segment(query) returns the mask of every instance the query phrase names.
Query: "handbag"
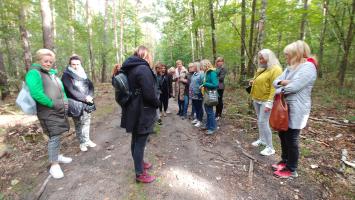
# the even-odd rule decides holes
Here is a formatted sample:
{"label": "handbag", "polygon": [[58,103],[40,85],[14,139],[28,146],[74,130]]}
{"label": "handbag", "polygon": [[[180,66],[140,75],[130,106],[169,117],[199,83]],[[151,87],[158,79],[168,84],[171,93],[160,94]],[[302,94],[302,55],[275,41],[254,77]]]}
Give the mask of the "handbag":
{"label": "handbag", "polygon": [[19,106],[24,113],[30,115],[34,115],[37,113],[36,104],[35,100],[33,99],[31,95],[28,87],[25,82],[23,82],[21,91],[19,93],[17,97],[16,102],[17,106]]}
{"label": "handbag", "polygon": [[208,106],[214,106],[218,105],[218,94],[217,90],[207,90],[209,89],[205,90],[204,97],[203,96],[204,103]]}
{"label": "handbag", "polygon": [[288,120],[289,122],[288,108],[287,104],[284,98],[284,93],[280,93],[275,95],[274,101],[270,116],[269,121],[270,125],[274,130],[279,131],[287,131],[288,129]]}
{"label": "handbag", "polygon": [[[249,93],[251,93],[252,85],[248,85],[245,89],[247,93],[251,94]],[[264,72],[266,71],[266,69],[263,71],[257,76],[252,80],[254,80]]]}

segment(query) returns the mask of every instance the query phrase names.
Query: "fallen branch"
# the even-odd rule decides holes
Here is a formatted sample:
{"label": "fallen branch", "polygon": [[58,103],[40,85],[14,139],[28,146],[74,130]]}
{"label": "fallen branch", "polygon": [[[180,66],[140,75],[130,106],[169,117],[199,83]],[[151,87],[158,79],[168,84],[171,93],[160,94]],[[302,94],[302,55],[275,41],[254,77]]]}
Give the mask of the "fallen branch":
{"label": "fallen branch", "polygon": [[220,152],[211,151],[206,149],[205,149],[202,150],[216,155],[219,156],[224,160],[228,162],[227,160],[229,160],[223,156]]}
{"label": "fallen branch", "polygon": [[342,152],[341,161],[343,161],[343,163],[351,167],[355,168],[355,163],[347,161],[348,153],[346,149],[342,149]]}
{"label": "fallen branch", "polygon": [[48,176],[43,183],[39,191],[35,194],[35,198],[33,199],[37,200],[40,199],[40,198],[42,195],[51,177],[51,175],[48,175]]}
{"label": "fallen branch", "polygon": [[249,170],[248,177],[248,181],[250,187],[253,183],[253,161],[254,160],[250,159]]}
{"label": "fallen branch", "polygon": [[322,119],[317,118],[313,117],[310,117],[308,118],[314,121],[323,122],[327,122],[335,125],[344,126],[346,127],[351,125],[352,124],[343,123],[330,119],[326,119],[328,118],[324,119],[324,118]]}

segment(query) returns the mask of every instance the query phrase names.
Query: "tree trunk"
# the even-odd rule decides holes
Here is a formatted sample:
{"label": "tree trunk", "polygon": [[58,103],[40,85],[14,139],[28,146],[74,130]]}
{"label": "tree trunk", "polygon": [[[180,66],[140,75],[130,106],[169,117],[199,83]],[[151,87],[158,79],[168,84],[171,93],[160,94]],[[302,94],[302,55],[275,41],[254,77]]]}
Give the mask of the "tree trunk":
{"label": "tree trunk", "polygon": [[21,36],[23,46],[24,56],[24,61],[26,73],[28,70],[32,62],[32,56],[31,54],[29,41],[28,34],[27,30],[25,26],[26,19],[25,8],[22,2],[20,3],[19,16],[19,28]]}
{"label": "tree trunk", "polygon": [[210,16],[211,23],[212,35],[212,45],[213,59],[213,63],[215,63],[217,57],[216,54],[217,54],[216,51],[216,40],[215,21],[213,7],[213,0],[209,0]]}
{"label": "tree trunk", "polygon": [[53,50],[54,48],[53,34],[52,25],[52,16],[49,0],[40,0],[41,9],[42,23],[43,41],[43,47],[49,49]]}
{"label": "tree trunk", "polygon": [[0,52],[0,85],[1,95],[1,99],[3,100],[10,94],[9,89],[8,83],[7,76],[4,64],[3,58],[3,54],[4,53]]}
{"label": "tree trunk", "polygon": [[257,47],[258,45],[258,51],[260,51],[263,47],[264,38],[265,32],[265,26],[266,16],[266,12],[267,0],[262,0],[261,15],[259,22],[258,29],[259,37]]}
{"label": "tree trunk", "polygon": [[204,40],[204,29],[202,28],[200,29],[199,30],[199,36],[200,42],[199,42],[200,44],[201,54],[201,58],[202,60],[205,56],[204,47],[205,47],[204,43],[205,45]]}
{"label": "tree trunk", "polygon": [[104,28],[103,41],[102,58],[102,65],[101,78],[101,82],[103,83],[107,81],[106,75],[107,67],[106,62],[107,44],[107,40],[108,22],[108,0],[105,0],[105,7],[104,24]]}
{"label": "tree trunk", "polygon": [[327,26],[328,20],[328,10],[329,0],[324,0],[323,3],[323,21],[322,30],[320,36],[319,56],[318,54],[319,61],[318,59],[319,69],[318,67],[319,78],[322,78],[323,76],[323,69],[321,68],[324,68],[323,63],[323,57],[324,43]]}
{"label": "tree trunk", "polygon": [[[194,27],[193,30],[194,28],[195,43],[196,53],[196,57],[201,59],[199,50],[198,35],[198,27]],[[194,4],[194,0],[192,0],[191,4],[192,10],[192,22],[195,23],[196,17],[196,13]]]}
{"label": "tree trunk", "polygon": [[114,43],[115,53],[116,63],[120,63],[119,57],[118,44],[118,38],[117,33],[118,35],[117,28],[117,23],[116,2],[118,0],[113,0],[113,19],[114,35]]}
{"label": "tree trunk", "polygon": [[255,21],[256,3],[256,0],[253,0],[252,3],[252,12],[250,26],[249,44],[249,56],[248,61],[247,72],[248,76],[252,76],[254,72],[254,66],[255,68],[253,61],[254,54],[255,52],[253,50],[254,31]]}
{"label": "tree trunk", "polygon": [[69,29],[69,33],[71,38],[71,53],[74,54],[75,52],[75,30],[74,26],[75,18],[75,0],[68,0],[68,4],[69,20],[70,25]]}
{"label": "tree trunk", "polygon": [[302,16],[302,18],[300,30],[300,40],[305,40],[306,35],[305,33],[305,29],[307,18],[308,2],[308,0],[303,0],[304,4],[304,12]]}
{"label": "tree trunk", "polygon": [[241,26],[241,40],[240,59],[241,59],[240,72],[239,82],[242,83],[245,79],[246,75],[245,68],[245,45],[246,27],[246,4],[245,0],[242,0]]}
{"label": "tree trunk", "polygon": [[89,52],[89,72],[93,81],[96,81],[94,63],[95,62],[93,54],[92,34],[92,23],[91,6],[91,0],[87,0],[86,3],[87,26],[88,30],[88,36],[89,42],[88,40]]}
{"label": "tree trunk", "polygon": [[124,49],[123,44],[124,40],[123,42],[124,28],[124,15],[125,9],[124,4],[125,4],[124,0],[120,0],[120,13],[121,11],[120,16],[120,59],[123,63],[123,53]]}
{"label": "tree trunk", "polygon": [[55,39],[57,35],[56,31],[56,27],[55,14],[56,12],[55,8],[54,3],[53,1],[55,0],[50,0],[51,12],[52,10],[51,14],[52,22],[52,26],[53,40],[55,43]]}
{"label": "tree trunk", "polygon": [[342,59],[340,66],[339,73],[339,85],[341,89],[344,88],[345,76],[348,63],[348,58],[350,54],[350,51],[354,33],[354,24],[355,6],[355,0],[353,0],[352,3],[352,10],[350,18],[349,26],[346,40],[344,42],[344,48],[345,52]]}
{"label": "tree trunk", "polygon": [[278,59],[280,57],[280,53],[282,50],[281,49],[282,35],[282,31],[280,31],[278,35],[278,39],[277,54]]}

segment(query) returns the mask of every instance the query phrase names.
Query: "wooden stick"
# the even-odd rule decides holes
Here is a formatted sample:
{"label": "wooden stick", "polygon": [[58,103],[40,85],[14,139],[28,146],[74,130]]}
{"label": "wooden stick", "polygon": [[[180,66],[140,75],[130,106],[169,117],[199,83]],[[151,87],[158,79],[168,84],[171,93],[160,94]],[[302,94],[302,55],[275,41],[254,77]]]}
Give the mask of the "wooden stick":
{"label": "wooden stick", "polygon": [[51,175],[48,175],[48,176],[45,180],[40,189],[36,194],[34,199],[37,200],[39,200],[43,193],[46,187],[46,186],[48,183],[51,177]]}
{"label": "wooden stick", "polygon": [[249,169],[248,178],[249,185],[250,187],[253,183],[253,161],[254,160],[250,159]]}

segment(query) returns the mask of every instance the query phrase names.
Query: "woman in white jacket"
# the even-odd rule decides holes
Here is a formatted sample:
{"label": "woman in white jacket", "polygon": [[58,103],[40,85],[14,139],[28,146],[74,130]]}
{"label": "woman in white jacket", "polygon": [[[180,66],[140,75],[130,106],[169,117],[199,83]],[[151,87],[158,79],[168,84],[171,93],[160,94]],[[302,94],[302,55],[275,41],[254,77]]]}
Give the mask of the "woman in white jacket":
{"label": "woman in white jacket", "polygon": [[303,41],[299,40],[286,46],[284,50],[288,65],[284,71],[273,83],[274,87],[278,89],[276,90],[285,94],[285,99],[287,103],[289,111],[289,119],[288,130],[283,132],[279,132],[279,136],[281,141],[282,154],[281,156],[282,160],[278,163],[272,166],[275,171],[274,175],[281,178],[298,177],[297,170],[299,151],[299,136],[300,132],[306,125],[311,109],[311,92],[317,76],[317,70],[314,63],[308,61],[309,59],[305,56],[309,54],[309,46]]}

